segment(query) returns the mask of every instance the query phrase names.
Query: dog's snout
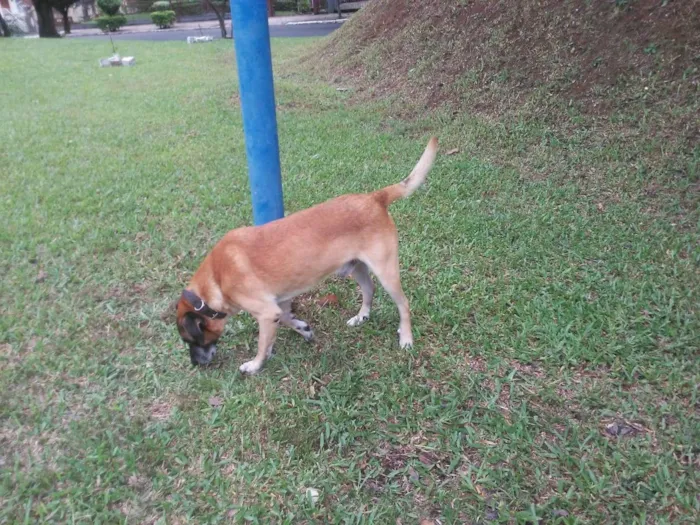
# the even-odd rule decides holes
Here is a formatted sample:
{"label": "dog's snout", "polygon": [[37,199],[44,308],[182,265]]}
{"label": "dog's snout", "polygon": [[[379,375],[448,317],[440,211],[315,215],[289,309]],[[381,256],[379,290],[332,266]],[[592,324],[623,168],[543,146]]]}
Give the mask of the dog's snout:
{"label": "dog's snout", "polygon": [[203,347],[195,345],[190,345],[190,354],[191,362],[193,366],[202,365],[206,365],[210,363],[216,353],[216,346],[213,344]]}

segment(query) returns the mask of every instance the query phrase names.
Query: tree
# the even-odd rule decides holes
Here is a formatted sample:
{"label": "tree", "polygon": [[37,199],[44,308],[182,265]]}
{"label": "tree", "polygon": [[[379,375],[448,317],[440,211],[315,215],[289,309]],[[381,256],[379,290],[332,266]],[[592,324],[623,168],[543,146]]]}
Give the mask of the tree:
{"label": "tree", "polygon": [[39,36],[43,38],[58,38],[60,36],[55,26],[55,22],[51,0],[32,0],[36,12],[39,29]]}
{"label": "tree", "polygon": [[70,20],[68,14],[68,12],[71,6],[80,0],[50,0],[53,7],[62,15],[65,35],[70,33]]}
{"label": "tree", "polygon": [[268,17],[274,17],[275,15],[275,9],[274,0],[267,0],[267,7]]}
{"label": "tree", "polygon": [[90,19],[89,9],[92,8],[93,16],[96,16],[95,0],[80,0],[82,8],[83,14],[83,19],[86,20]]}
{"label": "tree", "polygon": [[[227,33],[224,18],[222,14],[216,6],[215,1],[211,0],[203,0],[206,6],[208,6],[214,13],[219,23],[222,38],[227,39]],[[226,7],[226,2],[223,3],[223,9],[227,8]]]}
{"label": "tree", "polygon": [[0,11],[0,36],[6,37],[10,37],[11,35],[11,31],[6,22],[2,16],[2,14]]}

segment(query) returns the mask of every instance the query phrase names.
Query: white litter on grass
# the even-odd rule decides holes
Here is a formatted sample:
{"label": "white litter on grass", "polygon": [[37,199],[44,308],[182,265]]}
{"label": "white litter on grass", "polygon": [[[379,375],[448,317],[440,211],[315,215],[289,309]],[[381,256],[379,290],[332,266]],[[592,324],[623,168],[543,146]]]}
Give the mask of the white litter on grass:
{"label": "white litter on grass", "polygon": [[320,496],[319,490],[312,488],[307,488],[306,491],[306,496],[311,502],[314,506],[318,501]]}
{"label": "white litter on grass", "polygon": [[188,36],[187,38],[187,42],[188,44],[197,43],[208,42],[213,41],[213,37],[209,36],[199,36],[201,37]]}
{"label": "white litter on grass", "polygon": [[108,58],[103,58],[99,60],[100,67],[123,66],[133,66],[135,63],[135,57],[131,56],[122,58],[119,54],[115,54]]}

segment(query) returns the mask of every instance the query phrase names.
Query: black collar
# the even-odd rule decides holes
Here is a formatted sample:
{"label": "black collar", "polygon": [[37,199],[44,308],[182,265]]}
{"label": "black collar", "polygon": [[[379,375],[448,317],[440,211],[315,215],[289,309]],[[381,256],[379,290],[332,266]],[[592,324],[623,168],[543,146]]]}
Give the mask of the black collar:
{"label": "black collar", "polygon": [[215,310],[210,307],[195,293],[189,290],[185,289],[182,294],[182,297],[192,305],[196,313],[212,319],[220,319],[226,317],[226,313]]}

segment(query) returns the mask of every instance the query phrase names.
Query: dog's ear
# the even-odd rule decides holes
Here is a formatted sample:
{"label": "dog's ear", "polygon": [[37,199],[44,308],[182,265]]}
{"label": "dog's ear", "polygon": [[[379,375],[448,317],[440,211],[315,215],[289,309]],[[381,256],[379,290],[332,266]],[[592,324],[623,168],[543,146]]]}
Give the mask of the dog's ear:
{"label": "dog's ear", "polygon": [[204,320],[192,312],[188,312],[185,316],[183,320],[182,326],[193,339],[193,340],[199,344],[203,343],[204,335]]}

